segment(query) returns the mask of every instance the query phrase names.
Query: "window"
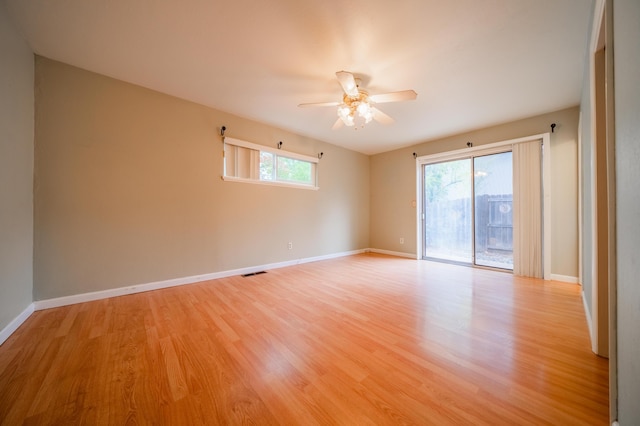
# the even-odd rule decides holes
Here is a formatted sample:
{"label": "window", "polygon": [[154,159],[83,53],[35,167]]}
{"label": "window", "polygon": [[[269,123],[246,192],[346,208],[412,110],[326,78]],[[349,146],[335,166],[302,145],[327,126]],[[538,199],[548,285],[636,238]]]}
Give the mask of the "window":
{"label": "window", "polygon": [[317,182],[317,158],[274,149],[235,139],[224,137],[224,167],[223,180],[236,181],[283,186],[290,186],[311,189],[318,189]]}
{"label": "window", "polygon": [[[542,274],[545,280],[551,279],[551,210],[550,206],[551,182],[550,174],[551,154],[549,133],[545,133],[476,147],[472,147],[418,157],[416,163],[418,176],[417,197],[421,208],[417,213],[417,238],[423,243],[418,245],[418,258],[436,258],[514,270],[515,275],[536,276]],[[453,227],[453,213],[449,215],[442,209],[462,198],[469,198],[476,211],[470,215],[475,228],[475,248],[469,257],[468,245],[448,247],[441,244],[441,234],[449,229],[441,224],[438,228],[438,214],[443,213],[448,226]],[[471,168],[474,179],[473,189],[476,195],[470,198],[456,189],[460,177],[454,164],[463,158],[472,161],[461,168]],[[453,235],[461,238],[468,233],[468,227],[461,226],[462,231]],[[442,205],[432,206],[435,195],[441,195],[438,200]],[[460,210],[454,213],[462,218],[465,212]],[[523,270],[530,266],[530,271]]]}
{"label": "window", "polygon": [[513,270],[512,179],[512,156],[511,151],[496,153],[471,155],[467,158],[424,164],[423,169],[424,206],[423,235],[423,258],[472,263],[478,265]]}

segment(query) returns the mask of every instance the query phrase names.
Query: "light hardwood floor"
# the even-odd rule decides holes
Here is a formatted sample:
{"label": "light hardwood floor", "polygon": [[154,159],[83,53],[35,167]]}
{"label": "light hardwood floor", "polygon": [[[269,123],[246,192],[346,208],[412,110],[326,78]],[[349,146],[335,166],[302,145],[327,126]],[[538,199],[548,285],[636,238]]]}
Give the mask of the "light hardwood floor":
{"label": "light hardwood floor", "polygon": [[505,273],[370,254],[366,254],[268,271],[260,276],[229,278],[35,312],[0,348],[0,424],[288,424],[292,425],[409,424],[432,425],[608,424],[608,361],[592,354],[578,285],[514,277]]}

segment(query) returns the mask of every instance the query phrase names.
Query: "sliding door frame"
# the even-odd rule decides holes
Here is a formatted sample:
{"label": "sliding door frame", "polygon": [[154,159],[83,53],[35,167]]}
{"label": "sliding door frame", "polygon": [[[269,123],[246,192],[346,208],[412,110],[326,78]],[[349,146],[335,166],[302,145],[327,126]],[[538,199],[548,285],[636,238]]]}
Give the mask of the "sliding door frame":
{"label": "sliding door frame", "polygon": [[542,158],[543,167],[542,174],[543,230],[543,277],[546,281],[551,279],[551,160],[550,137],[549,133],[535,135],[472,147],[420,156],[416,158],[416,198],[417,202],[416,217],[417,231],[416,238],[417,254],[417,259],[423,259],[423,246],[422,242],[424,206],[424,185],[422,173],[422,165],[433,163],[504,152],[506,146],[537,140],[542,140],[543,153]]}

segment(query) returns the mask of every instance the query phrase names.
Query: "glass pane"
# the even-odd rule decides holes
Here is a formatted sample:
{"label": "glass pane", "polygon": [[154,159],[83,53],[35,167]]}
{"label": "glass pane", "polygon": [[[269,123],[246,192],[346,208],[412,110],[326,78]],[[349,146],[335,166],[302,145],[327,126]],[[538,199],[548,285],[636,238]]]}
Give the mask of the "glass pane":
{"label": "glass pane", "polygon": [[260,151],[260,180],[274,180],[274,156],[272,153]]}
{"label": "glass pane", "polygon": [[513,270],[513,232],[512,209],[513,192],[512,179],[512,152],[507,152],[474,158],[475,219],[475,264],[480,265]]}
{"label": "glass pane", "polygon": [[312,184],[312,163],[306,161],[288,158],[287,157],[277,156],[277,180],[282,181],[287,181],[308,184]]}
{"label": "glass pane", "polygon": [[425,210],[424,239],[424,257],[468,263],[472,263],[471,198],[471,159],[464,159],[434,164],[424,165]]}

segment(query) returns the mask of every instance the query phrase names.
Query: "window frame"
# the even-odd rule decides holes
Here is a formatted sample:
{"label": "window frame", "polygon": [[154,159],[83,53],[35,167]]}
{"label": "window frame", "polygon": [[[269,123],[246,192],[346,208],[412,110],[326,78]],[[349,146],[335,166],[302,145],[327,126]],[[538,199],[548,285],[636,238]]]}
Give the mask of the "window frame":
{"label": "window frame", "polygon": [[[224,136],[223,141],[223,173],[221,177],[225,181],[240,182],[263,185],[295,188],[315,190],[319,190],[318,181],[318,166],[319,160],[318,158],[279,149],[273,149],[266,146]],[[228,147],[240,147],[255,151],[268,153],[273,155],[274,169],[273,174],[274,180],[261,180],[259,172],[257,178],[248,178],[232,176],[227,175],[227,153]],[[277,169],[278,157],[290,159],[310,163],[312,168],[311,173],[312,183],[305,183],[286,180],[278,180],[277,175]]]}
{"label": "window frame", "polygon": [[[551,179],[551,145],[550,132],[487,144],[420,156],[415,156],[416,198],[419,206],[423,204],[422,191],[423,193],[421,169],[423,165],[436,162],[465,157],[472,153],[476,155],[483,153],[489,154],[501,150],[503,146],[516,144],[541,139],[543,150],[542,160],[543,214],[543,270],[544,280],[552,280],[551,267],[551,243],[552,239],[551,224],[551,194],[552,190]],[[420,241],[423,230],[422,225],[423,208],[416,208],[416,241]],[[417,247],[416,259],[422,259],[423,249],[419,243]]]}

